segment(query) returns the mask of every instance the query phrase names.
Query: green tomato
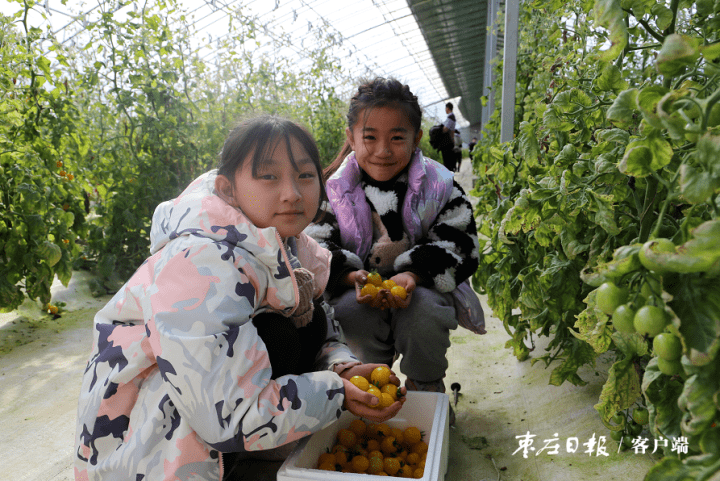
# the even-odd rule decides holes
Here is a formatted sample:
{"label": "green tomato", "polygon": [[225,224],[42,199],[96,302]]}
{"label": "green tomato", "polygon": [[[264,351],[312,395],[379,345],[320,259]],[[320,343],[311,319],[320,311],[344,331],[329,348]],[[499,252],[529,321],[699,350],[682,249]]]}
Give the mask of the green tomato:
{"label": "green tomato", "polygon": [[623,430],[620,430],[616,431],[611,431],[610,434],[611,439],[612,439],[619,442],[623,437]]}
{"label": "green tomato", "polygon": [[682,354],[682,344],[679,338],[672,333],[662,332],[653,339],[653,350],[658,357],[668,361],[678,360]]}
{"label": "green tomato", "polygon": [[613,314],[616,308],[627,301],[628,294],[627,290],[623,288],[620,288],[612,282],[606,282],[598,287],[596,295],[596,304],[600,310],[609,315]]}
{"label": "green tomato", "polygon": [[612,315],[612,322],[614,327],[617,331],[629,334],[635,332],[634,321],[635,312],[629,304],[622,304],[616,308]]}
{"label": "green tomato", "polygon": [[630,423],[628,431],[631,436],[634,437],[638,436],[642,431],[643,430],[643,426],[642,425],[635,422],[631,422],[633,423]]}
{"label": "green tomato", "polygon": [[619,412],[612,416],[610,420],[613,424],[623,426],[624,428],[626,421],[626,416],[621,412]]}
{"label": "green tomato", "polygon": [[681,363],[679,360],[675,360],[669,361],[662,358],[658,356],[657,361],[658,368],[662,373],[670,376],[682,374],[684,371]]}
{"label": "green tomato", "polygon": [[654,337],[663,332],[667,323],[667,318],[664,309],[656,306],[649,305],[645,305],[638,310],[635,314],[633,322],[635,329],[639,334]]}
{"label": "green tomato", "polygon": [[642,407],[634,408],[632,415],[633,419],[637,425],[644,425],[648,424],[649,420],[649,412],[646,408]]}

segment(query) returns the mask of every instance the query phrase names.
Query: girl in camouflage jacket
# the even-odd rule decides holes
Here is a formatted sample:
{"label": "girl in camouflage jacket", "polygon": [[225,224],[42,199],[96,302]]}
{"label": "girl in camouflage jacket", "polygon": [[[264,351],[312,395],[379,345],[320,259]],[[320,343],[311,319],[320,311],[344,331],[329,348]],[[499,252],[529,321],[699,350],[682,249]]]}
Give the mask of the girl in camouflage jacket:
{"label": "girl in camouflage jacket", "polygon": [[244,122],[233,131],[223,147],[219,169],[198,177],[176,199],[160,204],[152,216],[151,255],[95,318],[92,351],[83,379],[78,411],[75,460],[75,480],[228,480],[227,453],[254,453],[285,445],[321,429],[336,420],[343,409],[381,422],[397,414],[401,401],[382,409],[372,408],[374,396],[359,389],[347,380],[357,374],[368,376],[376,365],[361,364],[343,342],[341,332],[321,297],[328,279],[330,254],[301,231],[316,216],[323,193],[317,149],[308,131],[285,119],[263,116]]}

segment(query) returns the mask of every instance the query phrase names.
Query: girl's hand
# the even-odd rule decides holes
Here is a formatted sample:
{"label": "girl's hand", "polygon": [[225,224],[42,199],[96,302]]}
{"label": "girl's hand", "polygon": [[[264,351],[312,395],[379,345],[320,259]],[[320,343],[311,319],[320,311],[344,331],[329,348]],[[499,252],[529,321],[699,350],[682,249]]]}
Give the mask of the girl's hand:
{"label": "girl's hand", "polygon": [[388,304],[390,308],[407,308],[410,304],[413,292],[417,285],[417,275],[409,272],[404,272],[395,275],[391,278],[395,283],[406,291],[406,298],[404,299],[391,293],[392,292],[387,291],[388,295],[387,296]]}
{"label": "girl's hand", "polygon": [[[382,366],[391,367],[386,364],[369,363],[367,364],[357,364],[344,370],[340,375],[343,378],[349,380],[355,376],[362,376],[369,380],[370,380],[372,371],[376,368]],[[400,380],[391,369],[391,374],[389,379],[390,383],[400,386]],[[403,396],[407,389],[402,388]]]}
{"label": "girl's hand", "polygon": [[363,285],[367,282],[367,278],[369,274],[369,272],[365,270],[358,270],[356,271],[352,271],[347,274],[344,281],[346,285],[350,286],[359,284]]}
{"label": "girl's hand", "polygon": [[362,287],[367,283],[368,271],[363,270],[360,270],[349,273],[346,279],[348,281],[354,282],[356,293],[356,299],[359,304],[369,304],[370,307],[384,309],[390,307],[387,297],[389,297],[389,291],[385,290],[382,290],[374,297],[370,295],[362,295],[361,292]]}
{"label": "girl's hand", "polygon": [[[363,391],[349,381],[352,376],[360,375],[369,379],[371,371],[382,364],[361,364],[345,370],[341,375],[345,389],[345,398],[343,406],[354,415],[368,419],[374,422],[384,422],[392,418],[398,413],[405,401],[406,388],[401,388],[402,397],[391,405],[381,409],[374,407],[379,401],[377,397],[370,393]],[[400,383],[399,378],[393,373],[390,378],[390,382],[396,385]]]}

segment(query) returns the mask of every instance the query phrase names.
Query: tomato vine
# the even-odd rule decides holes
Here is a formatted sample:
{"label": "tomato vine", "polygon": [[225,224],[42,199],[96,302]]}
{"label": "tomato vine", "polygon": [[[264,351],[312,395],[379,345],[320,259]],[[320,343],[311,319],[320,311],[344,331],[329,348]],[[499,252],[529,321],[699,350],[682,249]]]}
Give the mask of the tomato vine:
{"label": "tomato vine", "polygon": [[155,0],[125,7],[123,15],[114,14],[114,4],[99,2],[96,16],[84,16],[84,25],[71,42],[60,43],[51,32],[28,25],[29,12],[45,15],[44,9],[33,0],[13,0],[18,13],[0,17],[0,111],[4,120],[0,126],[0,241],[0,309],[13,310],[27,297],[40,300],[44,306],[50,301],[50,286],[55,276],[67,284],[74,268],[93,268],[98,276],[91,289],[99,294],[113,291],[147,257],[152,209],[160,202],[174,197],[198,174],[214,166],[225,135],[240,118],[262,111],[289,116],[305,123],[317,140],[323,162],[329,163],[344,139],[342,89],[348,83],[336,58],[341,44],[322,24],[312,28],[316,41],[301,50],[287,36],[275,28],[266,51],[257,48],[264,25],[241,10],[228,11],[229,35],[212,43],[212,54],[208,60],[193,42],[193,25],[175,0]]}
{"label": "tomato vine", "polygon": [[[711,2],[671,1],[583,0],[571,2],[527,2],[522,9],[520,44],[515,138],[511,143],[499,144],[499,113],[494,113],[474,157],[479,224],[488,241],[474,283],[488,293],[488,302],[511,336],[506,345],[521,361],[532,355],[534,335],[549,336],[547,352],[531,359],[551,367],[550,384],[584,384],[577,368],[594,364],[600,355],[615,359],[595,409],[612,432],[621,429],[610,420],[620,412],[648,407],[650,434],[658,438],[685,437],[689,443],[688,454],[665,450],[666,458],[648,473],[647,480],[707,478],[717,474],[717,451],[710,457],[699,446],[701,438],[714,436],[718,419],[716,374],[720,347],[720,217],[720,105],[720,10]],[[653,349],[653,337],[661,332],[681,344],[681,359],[661,359]]]}

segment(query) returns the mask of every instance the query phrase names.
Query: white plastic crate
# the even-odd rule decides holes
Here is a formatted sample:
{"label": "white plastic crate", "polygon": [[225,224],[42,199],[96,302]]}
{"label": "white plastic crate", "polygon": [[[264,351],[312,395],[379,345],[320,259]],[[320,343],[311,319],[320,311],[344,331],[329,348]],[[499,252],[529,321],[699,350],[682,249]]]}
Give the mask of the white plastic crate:
{"label": "white plastic crate", "polygon": [[[397,416],[385,423],[391,427],[405,428],[411,426],[415,426],[425,433],[423,440],[428,443],[428,448],[423,481],[444,481],[447,470],[449,427],[448,421],[449,398],[443,393],[408,391],[406,401]],[[355,416],[345,410],[337,422],[318,432],[303,439],[283,464],[277,475],[277,481],[298,481],[302,480],[325,481],[369,481],[380,477],[368,474],[346,473],[315,470],[319,456],[335,443],[337,432],[342,428],[348,426]]]}

